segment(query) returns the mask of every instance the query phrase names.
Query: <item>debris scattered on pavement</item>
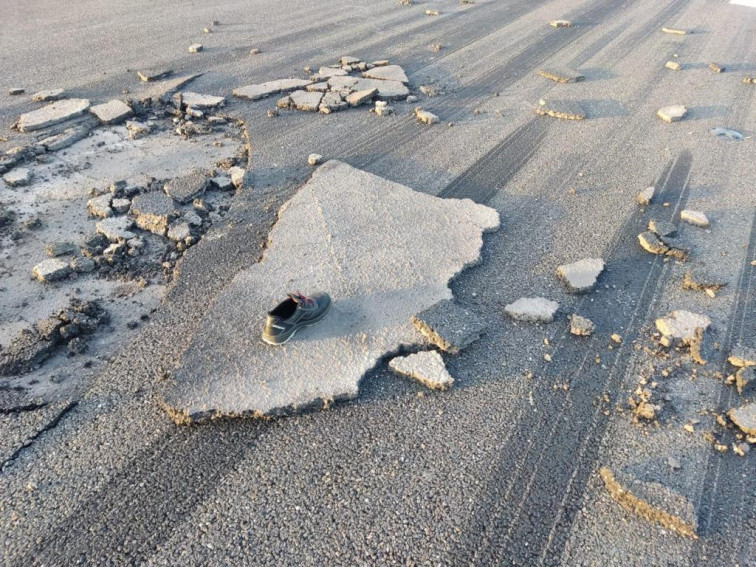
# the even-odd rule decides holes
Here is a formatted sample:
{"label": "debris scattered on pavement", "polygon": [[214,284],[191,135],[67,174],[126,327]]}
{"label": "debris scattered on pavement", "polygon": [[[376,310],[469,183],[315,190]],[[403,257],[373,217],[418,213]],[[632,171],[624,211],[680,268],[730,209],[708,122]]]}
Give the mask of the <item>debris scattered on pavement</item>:
{"label": "debris scattered on pavement", "polygon": [[40,91],[32,95],[32,102],[46,102],[58,100],[62,97],[64,93],[64,89],[58,88],[60,89],[53,89]]}
{"label": "debris scattered on pavement", "polygon": [[603,272],[605,265],[603,259],[591,258],[586,258],[569,264],[557,266],[557,274],[566,284],[569,292],[578,294],[587,293],[593,290],[599,275]]}
{"label": "debris scattered on pavement", "polygon": [[83,99],[64,99],[52,103],[36,110],[21,115],[18,120],[17,125],[18,130],[22,132],[29,132],[40,129],[60,123],[82,115],[89,109],[90,105],[89,100]]}
{"label": "debris scattered on pavement", "polygon": [[669,34],[678,35],[685,35],[690,32],[684,29],[666,27],[662,27],[662,32]]}
{"label": "debris scattered on pavement", "polygon": [[708,292],[715,292],[726,286],[726,282],[720,278],[698,269],[693,270],[688,270],[684,273],[682,288],[688,290]]}
{"label": "debris scattered on pavement", "polygon": [[639,205],[646,206],[650,204],[654,196],[655,192],[655,187],[651,186],[643,190],[638,193],[636,200]]}
{"label": "debris scattered on pavement", "polygon": [[594,323],[588,318],[575,314],[570,315],[570,333],[577,336],[588,336],[592,335],[595,329]]}
{"label": "debris scattered on pavement", "polygon": [[756,386],[756,367],[752,366],[747,366],[739,369],[735,375],[735,381],[737,390],[740,395],[746,395],[752,393]]}
{"label": "debris scattered on pavement", "polygon": [[670,123],[682,120],[687,114],[687,108],[682,105],[670,105],[662,108],[658,110],[657,114],[659,118],[668,123]]}
{"label": "debris scattered on pavement", "polygon": [[685,260],[689,254],[688,250],[672,244],[669,239],[661,237],[651,231],[647,231],[638,235],[638,239],[639,243],[643,249],[652,254],[670,256],[680,260]]}
{"label": "debris scattered on pavement", "polygon": [[20,187],[29,185],[33,176],[31,169],[18,167],[3,176],[3,179],[8,186],[13,187]]}
{"label": "debris scattered on pavement", "polygon": [[600,467],[599,474],[605,486],[611,497],[627,510],[651,522],[655,523],[680,535],[694,539],[698,539],[696,534],[697,526],[697,516],[694,504],[691,500],[666,486],[656,482],[645,482],[627,473],[614,472],[606,467]]}
{"label": "debris scattered on pavement", "polygon": [[671,347],[678,343],[685,345],[689,345],[696,337],[696,329],[700,329],[704,331],[711,325],[711,320],[708,316],[694,313],[684,310],[676,310],[663,317],[656,319],[655,323],[656,327],[662,336],[661,342],[664,346]]}
{"label": "debris scattered on pavement", "polygon": [[710,63],[709,63],[708,67],[712,72],[717,73],[723,73],[726,69],[725,67],[716,63],[712,62]]}
{"label": "debris scattered on pavement", "polygon": [[540,99],[539,105],[536,109],[536,114],[567,120],[582,120],[586,118],[586,114],[579,103],[575,101],[563,100],[550,100]]}
{"label": "debris scattered on pavement", "polygon": [[183,204],[191,202],[193,199],[203,194],[207,186],[207,178],[203,172],[195,169],[187,174],[173,178],[165,184],[164,189],[166,194],[178,203]]}
{"label": "debris scattered on pavement", "polygon": [[540,297],[519,298],[512,303],[505,306],[504,310],[507,315],[513,319],[528,322],[552,322],[559,308],[559,304],[557,302]]}
{"label": "debris scattered on pavement", "polygon": [[745,137],[739,132],[730,129],[718,127],[710,130],[710,133],[722,139],[733,141],[742,141]]}
{"label": "debris scattered on pavement", "polygon": [[418,121],[425,124],[429,125],[434,124],[439,122],[439,118],[434,114],[428,111],[423,110],[423,109],[419,107],[414,110],[415,117]]}
{"label": "debris scattered on pavement", "polygon": [[674,61],[667,61],[665,65],[665,68],[675,71],[678,71],[682,69],[682,67],[678,62]]}
{"label": "debris scattered on pavement", "polygon": [[319,165],[321,163],[323,156],[319,154],[314,153],[309,155],[307,161],[308,165],[313,166]]}
{"label": "debris scattered on pavement", "polygon": [[202,51],[203,49],[203,45],[201,44],[193,44],[189,46],[188,51],[191,53],[198,53]]}
{"label": "debris scattered on pavement", "polygon": [[436,351],[423,351],[403,357],[396,357],[390,360],[389,364],[389,368],[398,374],[410,377],[418,381],[430,389],[444,390],[449,388],[453,385],[454,379],[449,373],[440,354]]}
{"label": "debris scattered on pavement", "polygon": [[693,225],[703,228],[709,227],[709,220],[703,212],[685,209],[680,212],[680,216],[681,220]]}
{"label": "debris scattered on pavement", "polygon": [[119,100],[112,100],[107,103],[93,106],[89,109],[91,113],[97,117],[102,124],[115,124],[120,122],[133,115],[133,111],[131,107],[125,103]]}
{"label": "debris scattered on pavement", "polygon": [[756,403],[750,403],[738,408],[730,409],[727,413],[728,416],[735,425],[746,434],[750,436],[756,436]]}
{"label": "debris scattered on pavement", "polygon": [[742,345],[737,345],[731,349],[728,359],[728,362],[735,367],[739,367],[756,366],[756,349]]}
{"label": "debris scattered on pavement", "polygon": [[573,70],[565,68],[545,68],[537,70],[537,74],[544,77],[559,83],[571,83],[583,81],[586,78],[581,74]]}
{"label": "debris scattered on pavement", "polygon": [[149,135],[153,128],[148,123],[132,120],[131,121],[127,120],[125,125],[131,139],[138,139]]}
{"label": "debris scattered on pavement", "polygon": [[433,344],[444,351],[456,354],[480,338],[486,327],[480,315],[474,313],[452,300],[442,300],[431,307],[413,316],[411,321],[417,330]]}
{"label": "debris scattered on pavement", "polygon": [[68,262],[57,259],[47,259],[36,265],[32,270],[32,274],[39,282],[47,283],[65,278],[67,277],[71,270]]}
{"label": "debris scattered on pavement", "polygon": [[389,115],[393,113],[393,107],[390,107],[386,101],[375,101],[374,108],[370,111],[379,116],[385,116]]}
{"label": "debris scattered on pavement", "polygon": [[550,25],[551,27],[560,28],[567,28],[572,26],[572,25],[571,21],[563,19],[556,19],[558,20],[554,20],[550,21]]}

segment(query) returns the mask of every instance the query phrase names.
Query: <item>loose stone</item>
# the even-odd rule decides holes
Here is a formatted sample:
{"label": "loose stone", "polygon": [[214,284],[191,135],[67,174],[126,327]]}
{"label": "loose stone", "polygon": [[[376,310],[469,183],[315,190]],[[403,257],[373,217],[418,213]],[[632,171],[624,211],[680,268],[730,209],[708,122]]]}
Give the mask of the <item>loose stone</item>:
{"label": "loose stone", "polygon": [[603,272],[605,265],[603,259],[588,258],[577,261],[571,264],[562,265],[557,268],[557,274],[566,284],[570,293],[586,293],[592,291],[599,275]]}
{"label": "loose stone", "polygon": [[507,315],[516,320],[531,322],[552,322],[559,308],[559,303],[540,297],[532,297],[530,298],[521,298],[512,303],[505,306],[504,310]]}
{"label": "loose stone", "polygon": [[320,164],[323,157],[322,155],[313,153],[308,156],[308,160],[307,161],[309,166],[315,166]]}
{"label": "loose stone", "polygon": [[670,123],[682,120],[687,114],[687,108],[682,105],[673,105],[664,107],[658,110],[657,114],[659,118],[668,123]]}
{"label": "loose stone", "polygon": [[577,336],[588,336],[592,335],[595,329],[594,323],[589,319],[579,315],[575,314],[570,316],[570,333]]}
{"label": "loose stone", "polygon": [[665,63],[665,68],[675,71],[678,71],[682,69],[682,66],[677,62],[673,61],[669,61]]}
{"label": "loose stone", "polygon": [[651,186],[643,190],[638,193],[636,201],[639,205],[646,206],[650,204],[654,196],[655,192],[655,187]]}
{"label": "loose stone", "polygon": [[447,370],[440,354],[436,351],[424,351],[404,357],[396,357],[389,362],[389,368],[398,374],[408,376],[418,381],[427,387],[433,389],[444,390],[449,388],[453,384],[454,380]]}
{"label": "loose stone", "polygon": [[73,254],[76,248],[73,243],[67,242],[57,242],[55,243],[51,243],[46,246],[46,252],[48,256],[55,257],[66,255]]}
{"label": "loose stone", "polygon": [[420,108],[416,108],[414,112],[417,120],[422,123],[429,125],[434,124],[439,122],[439,118],[434,114],[428,111],[426,111]]}
{"label": "loose stone", "polygon": [[198,53],[202,51],[203,49],[203,45],[201,44],[193,44],[189,46],[188,51],[191,53]]}
{"label": "loose stone", "polygon": [[704,228],[709,227],[709,220],[703,212],[686,209],[680,212],[680,216],[681,220],[699,227]]}
{"label": "loose stone", "polygon": [[71,270],[68,263],[57,259],[48,259],[36,265],[32,271],[32,275],[39,281],[44,283],[59,280],[67,276]]}

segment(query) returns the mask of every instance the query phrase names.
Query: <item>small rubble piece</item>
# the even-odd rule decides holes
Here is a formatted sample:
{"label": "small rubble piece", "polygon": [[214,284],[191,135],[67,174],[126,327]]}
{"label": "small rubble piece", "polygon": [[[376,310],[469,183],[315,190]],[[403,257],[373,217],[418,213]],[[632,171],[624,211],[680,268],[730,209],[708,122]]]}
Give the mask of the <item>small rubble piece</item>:
{"label": "small rubble piece", "polygon": [[595,329],[594,323],[589,319],[576,314],[570,316],[570,333],[577,336],[588,336],[592,335]]}
{"label": "small rubble piece", "polygon": [[322,93],[328,91],[329,86],[327,82],[321,82],[317,83],[314,83],[306,86],[305,89],[310,92],[320,92]]}
{"label": "small rubble piece", "polygon": [[687,114],[687,108],[682,105],[670,105],[662,108],[658,110],[657,114],[659,118],[668,123],[670,123],[682,120]]}
{"label": "small rubble piece", "polygon": [[76,248],[73,243],[67,242],[54,242],[56,243],[51,243],[46,246],[46,253],[51,257],[56,257],[64,255],[69,255],[74,253]]}
{"label": "small rubble piece", "polygon": [[8,186],[13,187],[29,186],[33,176],[31,170],[24,168],[16,168],[3,176],[3,179]]}
{"label": "small rubble piece", "polygon": [[607,467],[600,467],[599,474],[610,496],[628,511],[683,536],[697,539],[697,515],[693,503],[682,495],[659,483],[653,482],[645,482],[629,474],[615,473]]}
{"label": "small rubble piece", "polygon": [[251,54],[249,55],[256,55],[262,52],[261,51],[259,48],[258,48],[252,48],[249,53]]}
{"label": "small rubble piece", "polygon": [[414,112],[416,119],[420,122],[429,125],[436,124],[439,120],[438,116],[428,111],[423,110],[421,107],[417,107]]}
{"label": "small rubble piece", "polygon": [[178,221],[171,224],[168,229],[167,233],[167,237],[171,240],[178,242],[182,242],[191,236],[190,227],[188,223],[182,221]]}
{"label": "small rubble piece", "polygon": [[49,90],[43,90],[36,93],[32,95],[32,102],[46,102],[58,100],[64,94],[64,89],[53,89]]}
{"label": "small rubble piece", "polygon": [[537,74],[556,82],[561,83],[573,83],[583,81],[585,77],[573,70],[564,68],[547,68],[537,70]]}
{"label": "small rubble piece", "polygon": [[690,345],[696,338],[696,330],[700,329],[704,332],[711,324],[711,319],[707,316],[690,312],[685,310],[676,310],[663,317],[656,319],[655,326],[662,335],[660,342],[663,346],[672,347],[678,342],[684,345]]}
{"label": "small rubble piece", "polygon": [[399,82],[406,84],[410,81],[401,66],[397,65],[386,65],[373,68],[362,73],[363,78],[367,78]]}
{"label": "small rubble piece", "polygon": [[678,71],[682,69],[682,67],[678,62],[674,61],[667,61],[665,65],[665,68],[675,71]]}
{"label": "small rubble piece", "polygon": [[732,365],[739,368],[751,366],[756,366],[756,349],[740,345],[736,345],[732,349],[728,358],[728,362]]}
{"label": "small rubble piece", "polygon": [[225,98],[221,96],[208,95],[185,91],[180,94],[181,102],[185,107],[195,109],[207,109],[219,107],[224,103]]}
{"label": "small rubble piece", "polygon": [[431,44],[428,49],[432,52],[435,53],[436,53],[440,52],[443,48],[444,47],[440,44]]}
{"label": "small rubble piece", "polygon": [[117,213],[126,213],[130,209],[131,203],[130,199],[124,198],[114,198],[111,203],[111,208]]}
{"label": "small rubble piece", "polygon": [[550,26],[556,28],[568,28],[572,26],[572,25],[571,21],[566,20],[562,19],[556,19],[558,20],[553,20],[550,22]]}
{"label": "small rubble piece", "polygon": [[566,284],[570,293],[582,294],[592,291],[599,275],[603,272],[605,265],[603,259],[591,258],[585,258],[570,264],[557,266],[557,274]]}
{"label": "small rubble piece", "polygon": [[703,212],[687,209],[680,211],[680,216],[681,220],[699,227],[704,228],[709,227],[709,220]]}
{"label": "small rubble piece", "polygon": [[540,99],[539,105],[536,109],[536,114],[541,115],[550,116],[555,118],[567,120],[584,120],[586,116],[584,111],[578,102],[565,100],[550,100]]}
{"label": "small rubble piece", "polygon": [[319,154],[314,153],[309,155],[307,161],[308,165],[313,166],[319,165],[321,163],[323,156]]}
{"label": "small rubble piece", "polygon": [[355,107],[371,102],[374,96],[377,94],[378,90],[375,88],[371,89],[353,92],[346,96],[346,101],[350,106]]}
{"label": "small rubble piece", "polygon": [[431,307],[413,316],[411,321],[415,328],[433,344],[444,351],[456,354],[480,338],[486,327],[480,316],[463,307],[453,300],[442,300]]}
{"label": "small rubble piece", "polygon": [[104,124],[113,124],[121,122],[132,115],[133,111],[129,105],[119,100],[112,100],[103,104],[92,106],[89,110],[94,115]]}
{"label": "small rubble piece", "polygon": [[438,16],[440,15],[440,11],[432,9],[426,9],[425,11],[425,15],[432,16]]}
{"label": "small rubble piece", "polygon": [[435,85],[423,85],[419,87],[420,92],[421,92],[428,97],[431,98],[438,96],[439,92]]}
{"label": "small rubble piece", "polygon": [[112,195],[108,194],[106,194],[90,199],[87,203],[88,212],[92,215],[101,218],[107,218],[113,216],[113,211],[111,207]]}
{"label": "small rubble piece", "polygon": [[126,121],[126,128],[129,134],[130,139],[135,140],[147,136],[151,131],[151,126],[146,123],[138,121]]}
{"label": "small rubble piece", "polygon": [[322,93],[316,92],[310,92],[302,90],[298,90],[291,93],[289,97],[292,106],[297,109],[303,111],[308,111],[313,112],[318,111],[323,95]]}
{"label": "small rubble piece", "polygon": [[172,73],[172,69],[162,68],[154,68],[152,69],[141,70],[137,72],[138,78],[143,82],[148,82],[157,81],[167,77]]}
{"label": "small rubble piece", "polygon": [[712,72],[717,73],[722,73],[726,70],[724,66],[718,64],[713,62],[709,63],[708,67]]}
{"label": "small rubble piece", "polygon": [[688,33],[687,30],[681,29],[671,28],[667,27],[663,27],[661,31],[668,34],[681,35],[685,35]]}
{"label": "small rubble piece", "polygon": [[410,377],[418,381],[430,389],[445,390],[452,386],[454,380],[447,370],[440,354],[436,351],[424,351],[404,357],[397,357],[392,359],[389,363],[389,368],[396,373],[402,375]]}
{"label": "small rubble piece", "polygon": [[743,367],[738,370],[735,375],[736,386],[737,390],[740,395],[746,395],[752,392],[756,386],[756,367],[752,366],[746,366],[748,367]]}
{"label": "small rubble piece", "polygon": [[244,187],[245,183],[246,170],[241,167],[235,166],[230,168],[229,168],[227,172],[230,177],[233,184],[237,189],[241,189]]}
{"label": "small rubble piece", "polygon": [[204,173],[199,170],[192,170],[190,173],[170,180],[164,185],[164,190],[166,194],[177,202],[183,204],[191,202],[193,199],[204,193],[207,185],[207,181]]}
{"label": "small rubble piece", "polygon": [[348,106],[347,102],[343,99],[341,94],[336,92],[326,92],[324,94],[319,107],[319,112],[326,114],[346,109]]}
{"label": "small rubble piece", "polygon": [[743,79],[743,83],[748,84],[756,84],[756,76],[752,76],[754,77],[744,77]]}
{"label": "small rubble piece", "polygon": [[72,259],[69,265],[71,269],[75,272],[80,273],[87,273],[91,272],[95,269],[96,265],[94,261],[90,258],[84,257],[80,257]]}
{"label": "small rubble piece", "polygon": [[29,132],[57,124],[79,116],[88,110],[90,106],[89,100],[85,99],[66,99],[54,102],[39,109],[21,115],[17,124],[19,131],[24,132]]}
{"label": "small rubble piece", "polygon": [[700,270],[689,270],[685,272],[683,279],[682,288],[686,290],[701,291],[705,292],[708,294],[715,292],[726,286],[726,282]]}
{"label": "small rubble piece", "polygon": [[116,243],[134,238],[135,234],[129,230],[133,225],[133,221],[127,217],[119,217],[115,218],[106,218],[96,223],[96,228],[97,232],[103,235],[111,242]]}
{"label": "small rubble piece", "polygon": [[521,298],[512,303],[505,306],[504,310],[507,315],[516,320],[530,322],[552,322],[559,308],[559,303],[540,297],[534,297],[530,298]]}
{"label": "small rubble piece", "polygon": [[684,249],[673,246],[664,239],[650,231],[646,231],[638,235],[638,240],[642,248],[648,252],[653,254],[670,256],[682,261],[686,259],[688,255],[688,251]]}
{"label": "small rubble piece", "polygon": [[32,270],[32,274],[39,282],[47,283],[65,278],[69,274],[71,270],[68,262],[56,259],[49,259],[43,261],[35,266]]}
{"label": "small rubble piece", "polygon": [[198,53],[202,51],[203,49],[203,45],[201,44],[193,44],[189,46],[188,51],[191,53]]}
{"label": "small rubble piece", "polygon": [[254,101],[267,97],[273,94],[281,93],[303,88],[312,83],[310,80],[294,79],[281,79],[260,84],[245,86],[233,90],[233,96]]}
{"label": "small rubble piece", "polygon": [[711,134],[716,136],[721,139],[732,141],[742,141],[744,138],[743,134],[734,130],[718,127],[710,130]]}
{"label": "small rubble piece", "polygon": [[52,152],[69,147],[80,140],[86,137],[90,130],[89,126],[78,126],[74,127],[68,128],[61,133],[50,136],[39,141],[36,145],[44,147],[48,151]]}
{"label": "small rubble piece", "polygon": [[389,115],[393,113],[393,108],[388,106],[388,103],[385,101],[376,101],[374,108],[370,111],[379,116],[385,116]]}
{"label": "small rubble piece", "polygon": [[662,221],[655,219],[650,219],[648,225],[648,229],[655,234],[661,237],[674,237],[677,232],[677,227],[673,223],[666,221]]}
{"label": "small rubble piece", "polygon": [[655,187],[651,186],[639,192],[636,198],[637,203],[642,206],[646,206],[650,204],[654,196],[655,192]]}
{"label": "small rubble piece", "polygon": [[230,177],[223,175],[221,176],[217,176],[210,179],[210,183],[219,190],[224,191],[230,191],[234,189],[234,186]]}
{"label": "small rubble piece", "polygon": [[[30,371],[41,364],[52,355],[57,347],[67,342],[71,351],[73,341],[83,342],[82,336],[94,333],[98,327],[109,321],[109,314],[94,301],[83,301],[71,300],[69,306],[36,323],[33,327],[22,330],[0,357],[0,376],[22,374]],[[75,345],[79,353],[83,349],[81,344]]]}
{"label": "small rubble piece", "polygon": [[160,235],[165,235],[168,225],[174,214],[175,205],[172,199],[163,193],[158,191],[142,194],[135,197],[131,204],[131,212],[135,217],[136,225],[144,230]]}
{"label": "small rubble piece", "polygon": [[745,433],[750,436],[756,436],[756,403],[751,403],[739,408],[730,409],[727,414],[733,423]]}
{"label": "small rubble piece", "polygon": [[8,92],[9,92],[9,95],[13,96],[17,96],[25,93],[25,89],[24,88],[20,88],[16,87],[18,88],[10,88]]}

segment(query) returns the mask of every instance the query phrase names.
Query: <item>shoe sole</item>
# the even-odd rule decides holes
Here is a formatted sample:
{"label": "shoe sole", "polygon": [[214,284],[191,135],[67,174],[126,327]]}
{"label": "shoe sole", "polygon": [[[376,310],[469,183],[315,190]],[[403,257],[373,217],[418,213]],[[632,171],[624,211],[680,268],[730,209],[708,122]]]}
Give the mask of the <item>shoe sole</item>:
{"label": "shoe sole", "polygon": [[272,340],[267,339],[264,335],[261,337],[264,342],[269,345],[276,346],[280,346],[284,345],[290,341],[295,335],[300,328],[308,327],[316,324],[323,320],[330,311],[332,304],[333,303],[329,303],[328,307],[318,318],[307,323],[303,323],[295,328],[289,336],[285,340],[281,342],[277,342]]}

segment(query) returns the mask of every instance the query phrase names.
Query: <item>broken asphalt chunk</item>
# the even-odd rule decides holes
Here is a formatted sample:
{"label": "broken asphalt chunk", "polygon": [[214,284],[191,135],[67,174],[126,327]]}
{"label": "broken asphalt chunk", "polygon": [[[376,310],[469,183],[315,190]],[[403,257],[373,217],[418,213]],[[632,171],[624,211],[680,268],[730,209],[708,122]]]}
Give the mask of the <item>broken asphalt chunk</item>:
{"label": "broken asphalt chunk", "polygon": [[639,205],[646,206],[650,204],[654,196],[655,192],[655,187],[651,186],[643,190],[638,193],[636,200]]}
{"label": "broken asphalt chunk", "polygon": [[697,540],[697,516],[695,507],[692,501],[675,491],[657,482],[644,482],[627,473],[616,473],[606,467],[601,467],[599,474],[607,490],[613,499],[619,503],[623,508],[651,522],[655,523],[680,535]]}
{"label": "broken asphalt chunk", "polygon": [[32,275],[39,281],[45,283],[62,279],[66,277],[71,271],[69,263],[58,259],[47,259],[36,265],[32,270]]}
{"label": "broken asphalt chunk", "polygon": [[65,99],[54,102],[39,109],[21,115],[18,121],[18,129],[22,132],[28,132],[48,127],[71,119],[80,116],[89,109],[90,105],[89,100],[83,99]]}
{"label": "broken asphalt chunk", "polygon": [[221,96],[208,95],[185,91],[181,93],[181,103],[188,108],[199,109],[206,109],[215,108],[222,105],[226,99]]}
{"label": "broken asphalt chunk", "polygon": [[189,173],[169,180],[164,186],[164,190],[167,195],[177,202],[183,204],[191,202],[196,197],[204,193],[207,185],[207,180],[205,174],[198,170],[193,170]]}
{"label": "broken asphalt chunk", "polygon": [[142,82],[148,82],[157,81],[165,78],[171,74],[173,70],[166,68],[154,68],[137,71],[137,75]]}
{"label": "broken asphalt chunk", "polygon": [[409,82],[409,80],[401,66],[397,65],[387,65],[385,66],[376,67],[361,73],[364,78],[384,80],[399,82],[405,84]]}
{"label": "broken asphalt chunk", "polygon": [[708,316],[694,313],[686,310],[675,310],[663,317],[656,319],[655,324],[656,328],[662,335],[662,343],[666,346],[673,346],[678,342],[684,345],[690,345],[696,338],[696,330],[700,329],[705,332],[711,324],[711,320]]}
{"label": "broken asphalt chunk", "polygon": [[45,102],[54,101],[60,99],[64,93],[64,89],[52,89],[48,90],[43,90],[33,94],[31,98],[33,102]]}
{"label": "broken asphalt chunk", "polygon": [[708,67],[712,72],[717,73],[722,73],[726,70],[724,66],[718,64],[713,62],[709,63]]}
{"label": "broken asphalt chunk", "polygon": [[115,124],[120,122],[131,116],[133,112],[132,108],[125,103],[119,100],[112,100],[103,104],[93,106],[89,109],[92,114],[97,117],[102,124]]}
{"label": "broken asphalt chunk", "polygon": [[727,413],[728,416],[735,425],[745,433],[750,436],[756,436],[756,403],[750,403],[738,408],[730,409]]}
{"label": "broken asphalt chunk", "polygon": [[513,319],[528,322],[552,322],[559,308],[559,303],[540,297],[519,298],[512,303],[505,306],[504,310],[507,315]]}
{"label": "broken asphalt chunk", "polygon": [[561,83],[571,83],[583,81],[585,77],[574,70],[563,68],[545,68],[537,70],[537,74],[556,82]]}
{"label": "broken asphalt chunk", "polygon": [[657,111],[657,116],[665,122],[670,123],[682,120],[687,114],[687,108],[682,105],[670,105],[662,108]]}
{"label": "broken asphalt chunk", "polygon": [[737,345],[731,349],[728,359],[728,362],[732,365],[737,367],[756,366],[756,348],[749,347],[742,345]]}
{"label": "broken asphalt chunk", "polygon": [[557,266],[557,275],[564,281],[568,288],[569,292],[578,294],[585,293],[592,291],[599,275],[603,272],[605,265],[603,259],[591,258],[585,258],[570,264]]}
{"label": "broken asphalt chunk", "polygon": [[165,235],[168,225],[174,214],[175,206],[173,200],[164,193],[157,191],[147,193],[141,194],[136,196],[131,203],[130,212],[135,218],[136,225],[144,230],[161,235]]}
{"label": "broken asphalt chunk", "polygon": [[302,90],[298,90],[291,93],[289,97],[292,106],[301,111],[309,111],[314,112],[318,110],[323,96],[321,92],[310,92]]}
{"label": "broken asphalt chunk", "polygon": [[444,390],[450,388],[455,380],[449,373],[440,354],[436,351],[423,351],[418,353],[413,354],[403,357],[396,357],[390,360],[389,367],[395,373],[413,378],[430,389]]}
{"label": "broken asphalt chunk", "polygon": [[677,232],[677,227],[672,223],[667,221],[663,221],[655,219],[650,219],[648,225],[648,229],[655,234],[661,237],[674,237]]}
{"label": "broken asphalt chunk", "polygon": [[453,354],[457,353],[479,339],[486,327],[481,316],[463,307],[453,300],[442,300],[431,307],[413,316],[411,321],[415,328],[433,344],[442,350]]}
{"label": "broken asphalt chunk", "polygon": [[30,169],[17,167],[3,176],[3,179],[8,186],[13,187],[20,187],[30,185],[33,175]]}
{"label": "broken asphalt chunk", "polygon": [[715,292],[725,286],[726,282],[721,279],[697,269],[693,270],[688,270],[684,273],[682,288],[688,290],[708,292],[709,291]]}
{"label": "broken asphalt chunk", "polygon": [[709,220],[703,212],[685,209],[680,212],[680,216],[681,220],[699,227],[704,228],[709,227]]}
{"label": "broken asphalt chunk", "polygon": [[586,114],[579,103],[575,101],[563,100],[551,100],[540,99],[539,105],[536,109],[536,114],[567,120],[582,120],[586,118]]}
{"label": "broken asphalt chunk", "polygon": [[203,45],[201,44],[193,44],[189,46],[188,51],[191,53],[198,53],[202,51],[203,49]]}
{"label": "broken asphalt chunk", "polygon": [[133,221],[127,217],[107,218],[96,223],[96,231],[106,237],[110,242],[117,243],[133,238],[135,234],[129,230],[133,225]]}
{"label": "broken asphalt chunk", "polygon": [[378,89],[375,88],[361,91],[356,91],[351,93],[346,97],[346,101],[350,106],[355,107],[371,102],[373,98],[377,93]]}
{"label": "broken asphalt chunk", "polygon": [[414,112],[416,119],[420,122],[429,125],[433,124],[438,123],[439,119],[436,115],[428,111],[426,111],[420,108],[416,108]]}
{"label": "broken asphalt chunk", "polygon": [[590,319],[576,314],[570,316],[570,333],[577,336],[588,336],[592,335],[595,329],[594,323]]}
{"label": "broken asphalt chunk", "polygon": [[90,128],[86,126],[76,126],[66,129],[61,133],[50,136],[39,141],[37,145],[44,147],[48,151],[52,152],[69,147],[70,146],[86,137],[90,131]]}
{"label": "broken asphalt chunk", "polygon": [[312,83],[310,80],[294,79],[281,79],[255,85],[250,85],[238,88],[233,90],[233,95],[238,98],[253,100],[258,100],[274,94],[291,91],[298,89],[303,88]]}
{"label": "broken asphalt chunk", "polygon": [[689,252],[685,249],[671,245],[669,242],[649,230],[638,235],[638,239],[639,243],[643,249],[650,253],[658,255],[664,255],[673,257],[681,261],[687,259]]}
{"label": "broken asphalt chunk", "polygon": [[678,62],[674,61],[667,61],[665,65],[665,68],[670,69],[668,70],[678,71],[682,69],[682,67]]}
{"label": "broken asphalt chunk", "polygon": [[735,375],[737,392],[741,395],[747,395],[753,392],[756,386],[756,367],[752,366],[747,366],[739,369]]}

